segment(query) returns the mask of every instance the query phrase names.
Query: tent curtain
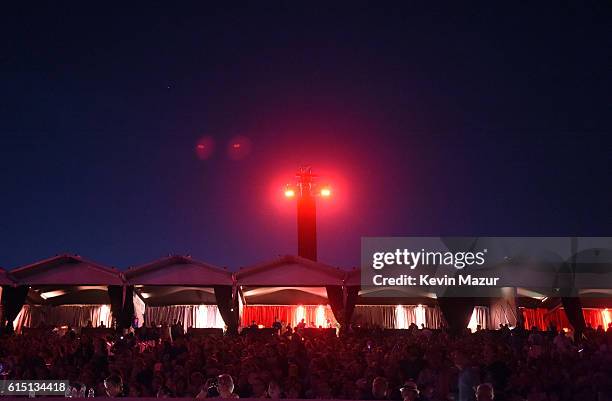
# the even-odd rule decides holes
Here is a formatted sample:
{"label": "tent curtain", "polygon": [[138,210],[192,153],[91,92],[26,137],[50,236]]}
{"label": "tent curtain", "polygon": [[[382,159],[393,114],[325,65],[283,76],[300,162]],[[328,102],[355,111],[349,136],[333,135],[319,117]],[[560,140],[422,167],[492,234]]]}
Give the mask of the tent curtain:
{"label": "tent curtain", "polygon": [[134,292],[132,299],[133,299],[134,310],[134,314],[137,319],[138,319],[137,326],[138,327],[142,327],[144,324],[145,320],[146,305],[142,299]]}
{"label": "tent curtain", "polygon": [[242,320],[242,319],[244,307],[245,306],[243,300],[242,293],[240,292],[241,293],[237,293],[238,311],[238,323],[239,325]]}
{"label": "tent curtain", "polygon": [[425,307],[425,323],[426,327],[433,329],[438,329],[445,326],[445,322],[440,307],[439,309],[439,305],[434,307]]}
{"label": "tent curtain", "polygon": [[342,286],[325,286],[330,307],[336,320],[342,325],[343,323],[344,306]]}
{"label": "tent curtain", "polygon": [[14,332],[13,322],[21,310],[25,302],[30,287],[21,285],[16,287],[10,286],[2,286],[2,297],[1,301],[3,308],[3,319],[6,321],[5,332],[10,334]]}
{"label": "tent curtain", "polygon": [[[379,326],[385,328],[396,328],[396,321],[399,315],[395,313],[398,307],[386,305],[356,305],[353,316],[353,321],[358,324],[364,326]],[[402,320],[403,315],[400,319]]]}
{"label": "tent curtain", "polygon": [[147,327],[153,324],[157,326],[162,324],[171,325],[178,321],[182,323],[185,333],[190,328],[224,328],[225,324],[216,305],[168,305],[170,306],[147,307],[144,313],[144,318]]}
{"label": "tent curtain", "polygon": [[97,327],[103,324],[109,328],[111,324],[110,305],[66,305],[56,306],[34,305],[24,305],[16,319],[15,331],[20,332],[23,327],[37,328],[43,326],[50,327],[55,327],[68,325],[76,329],[87,326],[90,321],[93,327]]}
{"label": "tent curtain", "polygon": [[610,316],[610,312],[605,309],[583,309],[583,313],[586,325],[591,328],[596,329],[600,327],[607,330],[608,325],[611,321]]}
{"label": "tent curtain", "polygon": [[227,333],[232,335],[237,333],[239,318],[239,309],[236,301],[233,296],[233,287],[226,285],[218,285],[214,287],[214,291],[218,309],[227,327]]}
{"label": "tent curtain", "polygon": [[123,307],[122,316],[122,323],[121,328],[130,328],[134,321],[135,313],[135,309],[133,300],[134,294],[134,286],[129,285],[125,287],[125,299]]}
{"label": "tent curtain", "polygon": [[395,306],[389,305],[357,305],[355,308],[353,321],[361,325],[377,326],[389,329],[408,329],[412,323],[420,327],[424,326],[431,329],[437,329],[443,326],[443,320],[440,309],[436,307],[418,305],[399,305]]}
{"label": "tent curtain", "polygon": [[276,318],[285,323],[292,328],[296,326],[295,314],[297,306],[260,305],[259,305],[244,305],[241,320],[241,327],[247,327],[253,323],[260,325],[267,327],[271,327]]}
{"label": "tent curtain", "polygon": [[[425,318],[424,307],[410,306],[402,306],[395,309],[403,314],[402,319],[408,324],[406,328],[410,327],[410,324],[413,323],[419,327],[419,328],[425,325]],[[398,321],[397,323],[402,323]]]}
{"label": "tent curtain", "polygon": [[439,297],[438,301],[440,308],[448,326],[449,331],[453,334],[458,334],[464,331],[467,327],[470,321],[475,306],[475,302],[473,298],[465,297]]}
{"label": "tent curtain", "polygon": [[[534,309],[523,308],[522,312],[525,319],[525,328],[529,329],[535,326],[542,330],[547,330],[550,325],[554,325],[557,329],[568,329],[572,326],[565,312],[564,308],[558,308],[550,312],[546,309],[542,308]],[[587,326],[596,329],[601,326],[604,330],[607,329],[609,323],[611,322],[612,314],[609,310],[597,308],[591,308],[587,309],[583,309],[583,317]]]}
{"label": "tent curtain", "polygon": [[569,329],[572,327],[563,308],[558,308],[550,312],[546,311],[544,318],[544,322],[542,326],[542,330],[546,330],[550,326],[554,325],[557,330],[564,329]]}
{"label": "tent curtain", "polygon": [[253,321],[258,325],[262,325],[265,327],[271,327],[275,317],[286,323],[290,327],[295,328],[302,318],[308,327],[327,327],[327,320],[329,320],[333,327],[336,327],[337,321],[330,305],[244,305],[241,323],[241,327],[248,327]]}
{"label": "tent curtain", "polygon": [[134,287],[132,286],[108,285],[108,293],[111,303],[111,310],[112,316],[118,330],[129,328],[132,324],[134,316],[134,305],[133,301]]}
{"label": "tent curtain", "polygon": [[123,308],[122,303],[122,295],[123,293],[122,286],[114,285],[109,285],[107,289],[111,304],[111,308],[112,320],[116,322],[120,321],[120,315]]}
{"label": "tent curtain", "polygon": [[535,326],[541,330],[546,330],[547,328],[546,315],[548,314],[548,310],[544,308],[537,308],[533,309],[523,308],[522,311],[524,326],[525,329],[530,329]]}
{"label": "tent curtain", "polygon": [[344,318],[348,325],[350,324],[358,298],[359,291],[361,286],[347,286],[346,289],[347,293],[345,305],[345,314]]}
{"label": "tent curtain", "polygon": [[145,324],[147,327],[154,326],[156,327],[162,325],[172,325],[178,322],[182,322],[185,329],[191,326],[192,324],[191,314],[187,313],[185,306],[175,305],[168,305],[170,306],[152,307],[145,308]]}
{"label": "tent curtain", "polygon": [[491,325],[490,324],[490,320],[489,307],[481,306],[477,306],[473,308],[473,312],[468,325],[468,328],[473,332],[477,330],[478,326],[482,329],[489,329]]}
{"label": "tent curtain", "polygon": [[516,303],[514,298],[496,298],[491,301],[490,313],[491,325],[490,329],[498,329],[502,325],[508,325],[511,327],[517,326],[518,322]]}
{"label": "tent curtain", "polygon": [[[438,307],[410,305],[358,305],[354,307],[353,322],[363,326],[376,326],[391,329],[406,329],[412,324],[416,324],[419,328],[423,325],[428,328],[435,329],[443,327],[444,320],[441,311]],[[247,327],[253,323],[270,328],[276,317],[291,327],[295,327],[303,317],[308,326],[325,326],[328,318],[334,326],[337,322],[334,316],[331,306],[303,305],[304,306],[290,305],[245,305],[241,321],[241,327]],[[489,307],[475,307],[470,315],[470,327],[475,329],[478,324],[485,330],[489,325]]]}
{"label": "tent curtain", "polygon": [[580,339],[583,332],[586,326],[581,303],[580,298],[576,297],[562,297],[561,301],[567,317],[570,323],[574,330],[576,339]]}

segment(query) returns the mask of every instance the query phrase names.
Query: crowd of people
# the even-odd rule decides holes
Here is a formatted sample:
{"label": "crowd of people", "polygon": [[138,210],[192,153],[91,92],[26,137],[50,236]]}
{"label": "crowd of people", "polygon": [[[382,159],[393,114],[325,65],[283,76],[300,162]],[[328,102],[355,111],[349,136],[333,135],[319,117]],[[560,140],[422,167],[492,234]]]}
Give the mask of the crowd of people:
{"label": "crowd of people", "polygon": [[599,401],[612,394],[612,330],[588,330],[579,345],[562,332],[502,328],[495,331],[483,330],[456,336],[437,330],[419,329],[414,325],[409,331],[389,332],[374,328],[347,333],[340,337],[333,336],[303,337],[299,330],[269,335],[191,337],[177,330],[173,336],[144,339],[133,333],[124,336],[109,338],[81,335],[70,330],[62,336],[13,335],[0,338],[0,375],[6,379],[65,379],[85,387],[97,396],[228,398],[283,398],[427,401],[505,401]]}

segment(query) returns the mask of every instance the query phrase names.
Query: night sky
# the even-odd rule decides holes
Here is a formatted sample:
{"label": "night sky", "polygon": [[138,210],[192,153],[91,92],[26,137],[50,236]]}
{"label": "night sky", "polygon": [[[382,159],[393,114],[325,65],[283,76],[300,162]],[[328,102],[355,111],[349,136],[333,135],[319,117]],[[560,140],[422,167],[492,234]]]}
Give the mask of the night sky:
{"label": "night sky", "polygon": [[[189,254],[198,259],[233,269],[296,251],[295,204],[283,198],[282,189],[301,164],[310,164],[334,190],[333,199],[319,203],[319,259],[343,267],[358,265],[361,236],[422,235],[612,235],[612,169],[612,6],[604,2],[577,2],[568,8],[512,6],[512,2],[469,9],[463,7],[426,9],[414,4],[400,7],[348,6],[295,8],[291,3],[258,2],[235,8],[190,8],[185,6],[128,8],[79,8],[66,3],[30,4],[32,10],[1,10],[0,19],[0,266],[8,269],[67,251],[118,268],[142,264],[170,253]],[[209,158],[198,158],[197,145],[203,139],[216,147]],[[227,154],[236,140],[244,146],[241,154]]]}

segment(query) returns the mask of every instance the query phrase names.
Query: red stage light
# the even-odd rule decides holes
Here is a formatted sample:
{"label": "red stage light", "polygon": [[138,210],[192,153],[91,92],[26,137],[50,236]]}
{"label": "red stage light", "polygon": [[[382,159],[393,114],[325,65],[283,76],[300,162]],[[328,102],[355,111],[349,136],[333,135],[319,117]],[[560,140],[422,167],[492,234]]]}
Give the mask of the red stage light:
{"label": "red stage light", "polygon": [[293,198],[295,195],[295,191],[293,189],[289,188],[287,188],[284,193],[286,198]]}
{"label": "red stage light", "polygon": [[328,187],[322,187],[320,191],[320,195],[323,197],[327,197],[331,196],[331,189]]}

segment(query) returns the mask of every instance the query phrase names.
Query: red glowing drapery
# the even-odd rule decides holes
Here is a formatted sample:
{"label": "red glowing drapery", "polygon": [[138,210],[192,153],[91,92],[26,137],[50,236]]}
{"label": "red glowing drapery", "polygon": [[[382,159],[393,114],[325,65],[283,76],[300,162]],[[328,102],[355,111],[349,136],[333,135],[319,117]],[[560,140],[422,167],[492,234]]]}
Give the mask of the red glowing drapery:
{"label": "red glowing drapery", "polygon": [[[546,309],[541,308],[535,309],[529,309],[525,308],[522,310],[525,321],[525,328],[529,329],[535,326],[541,330],[545,330],[552,324],[558,329],[573,329],[569,321],[563,308],[558,308],[550,312]],[[583,309],[584,318],[587,326],[596,329],[600,326],[606,329],[609,322],[610,311],[604,309],[591,308],[587,309]]]}
{"label": "red glowing drapery", "polygon": [[585,320],[587,326],[596,329],[600,326],[605,329],[608,323],[604,321],[604,314],[607,311],[603,311],[596,309],[584,309],[583,312]]}
{"label": "red glowing drapery", "polygon": [[265,327],[271,327],[275,317],[291,326],[296,327],[302,317],[310,328],[313,324],[325,327],[328,318],[334,327],[336,327],[336,320],[329,305],[322,306],[322,315],[319,311],[319,317],[317,314],[319,307],[318,305],[305,305],[301,306],[295,305],[245,305],[242,312],[241,324],[242,328],[251,325],[253,321],[258,325],[262,325]]}
{"label": "red glowing drapery", "polygon": [[524,326],[526,329],[530,329],[534,326],[541,330],[547,330],[547,324],[545,319],[547,314],[548,314],[548,310],[543,308],[531,309],[524,308],[522,309],[524,321]]}

